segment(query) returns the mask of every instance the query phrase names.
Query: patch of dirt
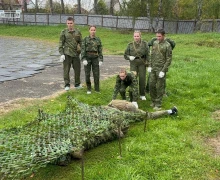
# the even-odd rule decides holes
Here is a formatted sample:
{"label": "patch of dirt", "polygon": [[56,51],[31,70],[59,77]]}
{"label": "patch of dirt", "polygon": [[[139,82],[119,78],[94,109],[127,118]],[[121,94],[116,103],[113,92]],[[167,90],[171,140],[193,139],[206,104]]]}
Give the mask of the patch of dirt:
{"label": "patch of dirt", "polygon": [[216,156],[220,156],[220,133],[218,136],[214,138],[210,138],[208,139],[208,143],[213,149]]}
{"label": "patch of dirt", "polygon": [[[220,156],[220,132],[216,137],[212,138],[210,138],[207,140],[207,144],[212,147],[216,156]],[[215,111],[212,115],[212,117],[216,120],[220,120],[220,110]]]}
{"label": "patch of dirt", "polygon": [[63,90],[61,91],[59,91],[51,95],[40,98],[19,98],[11,100],[6,102],[0,103],[0,108],[1,106],[0,112],[0,116],[8,113],[11,111],[24,108],[25,107],[33,105],[34,100],[35,102],[37,101],[51,99],[55,98],[63,93],[65,93],[65,91]]}
{"label": "patch of dirt", "polygon": [[220,120],[220,110],[215,111],[212,115],[212,118],[218,120]]}
{"label": "patch of dirt", "polygon": [[200,41],[196,43],[198,46],[203,46],[216,48],[220,47],[220,41],[216,41],[216,39],[210,39],[208,40]]}

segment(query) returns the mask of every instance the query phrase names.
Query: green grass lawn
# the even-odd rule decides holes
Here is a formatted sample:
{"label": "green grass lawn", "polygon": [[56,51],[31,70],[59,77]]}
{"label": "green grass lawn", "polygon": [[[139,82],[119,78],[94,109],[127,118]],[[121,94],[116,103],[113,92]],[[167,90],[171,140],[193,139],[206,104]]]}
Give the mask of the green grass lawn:
{"label": "green grass lawn", "polygon": [[[147,131],[143,133],[144,122],[132,124],[126,136],[122,141],[122,158],[118,160],[119,150],[117,140],[112,142],[107,143],[85,152],[85,179],[94,180],[188,180],[215,180],[220,179],[220,156],[214,153],[213,148],[207,144],[207,139],[219,136],[220,132],[220,121],[215,120],[211,117],[213,112],[220,109],[219,97],[220,93],[220,80],[219,76],[220,62],[219,50],[220,46],[220,33],[197,33],[195,34],[167,34],[176,42],[176,46],[173,52],[173,61],[167,76],[167,92],[169,96],[163,99],[163,108],[167,109],[175,105],[179,108],[179,112],[178,116],[172,117],[167,117],[156,120],[150,120],[147,124]],[[50,113],[55,113],[61,111],[65,108],[66,100],[67,95],[71,95],[83,102],[93,105],[106,105],[111,99],[115,78],[110,78],[101,82],[101,94],[91,94],[91,96],[85,96],[85,88],[76,92],[72,91],[63,94],[58,97],[47,100],[37,100],[30,106],[15,110],[0,117],[0,129],[21,126],[22,126],[36,117],[38,108],[41,108]],[[24,26],[0,25],[0,36],[16,36],[24,38],[31,38],[48,41],[52,43],[58,43],[59,35],[64,26]],[[26,178],[36,180],[76,180],[81,179],[81,167],[80,160],[76,160],[66,167],[51,165],[41,169],[35,174],[33,178]],[[101,39],[104,47],[104,54],[122,55],[127,45],[132,39],[132,32],[124,32],[117,30],[104,29],[98,27],[97,34]],[[150,104],[150,99],[147,95],[147,101],[138,101],[139,107],[144,110],[152,111]],[[148,42],[154,35],[154,34],[143,32],[142,38]],[[77,27],[81,30],[83,37],[88,35],[88,27]]]}

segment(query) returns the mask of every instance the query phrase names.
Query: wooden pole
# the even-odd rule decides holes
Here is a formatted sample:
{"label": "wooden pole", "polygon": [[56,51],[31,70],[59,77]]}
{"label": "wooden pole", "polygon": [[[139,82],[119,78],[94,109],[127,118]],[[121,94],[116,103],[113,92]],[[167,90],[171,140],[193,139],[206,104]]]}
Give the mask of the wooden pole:
{"label": "wooden pole", "polygon": [[82,180],[84,180],[84,152],[83,152],[81,160],[81,172]]}
{"label": "wooden pole", "polygon": [[122,157],[121,143],[121,136],[120,138],[121,134],[120,131],[121,133],[121,127],[119,123],[118,125],[118,134],[119,148],[119,156]]}

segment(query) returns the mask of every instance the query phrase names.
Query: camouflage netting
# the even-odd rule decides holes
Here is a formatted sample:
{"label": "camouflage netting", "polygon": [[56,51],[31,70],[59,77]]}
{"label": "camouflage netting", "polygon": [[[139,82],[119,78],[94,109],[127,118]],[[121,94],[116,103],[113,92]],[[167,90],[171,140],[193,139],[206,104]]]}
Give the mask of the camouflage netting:
{"label": "camouflage netting", "polygon": [[118,109],[107,107],[99,107],[91,106],[79,102],[74,99],[69,97],[65,111],[58,114],[47,114],[39,110],[39,114],[36,120],[21,128],[15,128],[0,131],[0,179],[18,179],[27,176],[50,163],[58,163],[64,159],[75,152],[79,152],[83,149],[88,149],[96,146],[104,142],[117,138],[119,126],[123,135],[123,130],[127,129],[130,122],[141,121],[145,117],[145,113],[136,113],[119,111]]}

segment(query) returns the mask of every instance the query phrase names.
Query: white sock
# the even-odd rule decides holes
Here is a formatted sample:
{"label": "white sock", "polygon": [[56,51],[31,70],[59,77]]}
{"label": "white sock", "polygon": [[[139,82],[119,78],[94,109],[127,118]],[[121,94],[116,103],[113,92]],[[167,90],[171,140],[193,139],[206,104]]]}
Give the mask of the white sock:
{"label": "white sock", "polygon": [[167,114],[171,114],[172,112],[172,110],[170,109],[166,111],[169,113]]}

